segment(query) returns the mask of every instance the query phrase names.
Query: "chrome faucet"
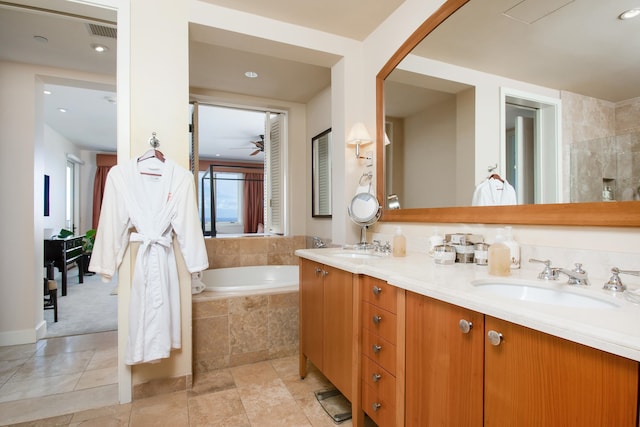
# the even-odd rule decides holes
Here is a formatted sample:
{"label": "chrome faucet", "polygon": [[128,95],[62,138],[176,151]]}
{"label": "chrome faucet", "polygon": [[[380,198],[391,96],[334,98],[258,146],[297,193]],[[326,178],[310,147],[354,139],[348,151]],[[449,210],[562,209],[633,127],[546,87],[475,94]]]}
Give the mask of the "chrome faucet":
{"label": "chrome faucet", "polygon": [[563,273],[569,277],[567,284],[572,285],[580,285],[589,286],[590,284],[587,272],[583,269],[581,263],[575,263],[575,268],[572,270],[561,268],[551,268],[558,273]]}
{"label": "chrome faucet", "polygon": [[319,237],[315,236],[317,237],[313,237],[313,243],[315,248],[324,248],[326,247],[326,243]]}
{"label": "chrome faucet", "polygon": [[558,271],[550,267],[552,261],[548,260],[540,260],[531,258],[528,262],[535,263],[543,263],[545,266],[542,272],[538,273],[538,279],[545,280],[558,280]]}
{"label": "chrome faucet", "polygon": [[640,276],[640,271],[625,270],[621,270],[616,267],[612,267],[611,271],[612,275],[608,281],[607,281],[603,287],[603,289],[612,291],[617,292],[622,292],[626,290],[626,286],[622,282],[619,277],[619,273]]}
{"label": "chrome faucet", "polygon": [[373,242],[373,246],[374,252],[379,252],[384,254],[388,254],[392,252],[392,249],[390,244],[388,241],[383,244],[378,240],[374,240]]}
{"label": "chrome faucet", "polygon": [[569,279],[567,283],[571,285],[590,285],[587,272],[582,268],[582,264],[578,263],[575,264],[575,268],[572,270],[556,267],[551,267],[551,261],[547,260],[529,259],[529,262],[536,263],[543,263],[545,266],[542,272],[538,276],[539,279],[546,280],[558,280],[560,273],[567,275]]}

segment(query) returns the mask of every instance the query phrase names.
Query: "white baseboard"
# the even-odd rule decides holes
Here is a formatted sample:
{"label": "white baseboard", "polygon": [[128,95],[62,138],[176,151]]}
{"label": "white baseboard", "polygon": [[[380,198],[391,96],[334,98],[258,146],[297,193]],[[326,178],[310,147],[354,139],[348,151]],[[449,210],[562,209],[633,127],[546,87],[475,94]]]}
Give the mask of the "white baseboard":
{"label": "white baseboard", "polygon": [[[36,329],[26,329],[28,330],[8,331],[4,332],[0,332],[0,346],[6,346],[26,344],[35,343],[37,340],[37,333]],[[46,324],[45,326],[45,334],[46,332]]]}

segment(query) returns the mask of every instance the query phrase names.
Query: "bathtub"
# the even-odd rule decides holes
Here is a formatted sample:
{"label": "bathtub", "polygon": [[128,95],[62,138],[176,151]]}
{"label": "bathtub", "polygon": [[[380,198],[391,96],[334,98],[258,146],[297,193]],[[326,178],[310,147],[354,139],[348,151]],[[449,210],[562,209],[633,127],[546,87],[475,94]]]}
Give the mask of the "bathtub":
{"label": "bathtub", "polygon": [[298,290],[298,284],[299,278],[297,265],[267,265],[263,266],[250,266],[226,268],[212,269],[203,271],[202,276],[202,282],[206,285],[205,292],[241,294],[246,292],[251,294],[278,291],[283,291]]}

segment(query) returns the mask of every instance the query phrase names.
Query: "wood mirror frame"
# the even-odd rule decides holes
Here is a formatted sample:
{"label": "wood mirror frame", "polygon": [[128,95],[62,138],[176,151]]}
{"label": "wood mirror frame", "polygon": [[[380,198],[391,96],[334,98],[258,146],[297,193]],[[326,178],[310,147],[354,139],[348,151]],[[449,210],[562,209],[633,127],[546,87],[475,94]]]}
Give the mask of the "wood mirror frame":
{"label": "wood mirror frame", "polygon": [[[636,201],[618,202],[569,203],[549,204],[537,204],[489,207],[470,206],[465,207],[395,209],[383,209],[380,221],[389,222],[467,223],[541,225],[582,226],[640,227],[640,202]],[[376,76],[376,141],[384,141],[384,80],[412,50],[419,43],[432,31],[457,10],[471,0],[448,0],[437,10],[410,36],[387,62]],[[378,143],[376,147],[376,195],[379,201],[384,201],[384,144]]]}

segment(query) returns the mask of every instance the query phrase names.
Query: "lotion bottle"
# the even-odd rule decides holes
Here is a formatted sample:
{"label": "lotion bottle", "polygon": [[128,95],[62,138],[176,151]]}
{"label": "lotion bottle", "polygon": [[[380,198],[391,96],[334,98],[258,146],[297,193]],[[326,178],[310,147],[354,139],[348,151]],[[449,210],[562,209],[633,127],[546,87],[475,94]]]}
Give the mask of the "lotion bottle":
{"label": "lotion bottle", "polygon": [[396,230],[396,233],[393,239],[393,256],[398,257],[404,257],[406,254],[406,239],[402,232],[401,228],[399,226]]}
{"label": "lotion bottle", "polygon": [[512,227],[508,226],[509,227],[505,227],[505,236],[504,243],[509,247],[510,251],[510,267],[512,270],[520,268],[520,246],[517,241],[513,238],[512,231]]}
{"label": "lotion bottle", "polygon": [[504,229],[498,229],[495,241],[489,248],[488,253],[488,272],[490,275],[501,276],[509,276],[511,271],[510,266],[510,256],[511,252],[509,247],[504,242]]}

